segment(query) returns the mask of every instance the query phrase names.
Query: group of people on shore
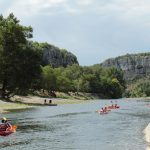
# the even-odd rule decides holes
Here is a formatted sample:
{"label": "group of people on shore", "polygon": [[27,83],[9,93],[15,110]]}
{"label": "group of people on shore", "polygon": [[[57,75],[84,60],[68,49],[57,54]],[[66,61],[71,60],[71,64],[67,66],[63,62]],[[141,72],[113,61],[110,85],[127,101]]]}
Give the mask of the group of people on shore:
{"label": "group of people on shore", "polygon": [[44,99],[44,104],[47,104],[47,100],[48,101],[50,105],[52,102],[51,98],[50,100],[48,100]]}
{"label": "group of people on shore", "polygon": [[105,103],[105,107],[102,107],[99,111],[100,114],[105,114],[111,111],[111,109],[116,109],[120,108],[120,105],[119,107],[117,103],[113,104],[112,100],[111,102],[111,105],[107,106]]}

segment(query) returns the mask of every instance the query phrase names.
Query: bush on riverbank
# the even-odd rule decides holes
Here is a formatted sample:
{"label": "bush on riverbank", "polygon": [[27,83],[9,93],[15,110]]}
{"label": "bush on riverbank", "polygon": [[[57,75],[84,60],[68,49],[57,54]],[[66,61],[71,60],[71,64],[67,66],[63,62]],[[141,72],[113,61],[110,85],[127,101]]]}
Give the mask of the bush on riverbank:
{"label": "bush on riverbank", "polygon": [[60,92],[55,92],[55,96],[53,97],[52,95],[48,95],[50,94],[46,91],[42,92],[44,91],[40,92],[42,91],[35,91],[32,93],[30,93],[30,95],[46,98],[56,98],[67,99],[82,100],[87,100],[98,99],[103,96],[101,96],[101,95],[89,93],[77,92],[79,93],[75,92],[66,92],[68,93]]}

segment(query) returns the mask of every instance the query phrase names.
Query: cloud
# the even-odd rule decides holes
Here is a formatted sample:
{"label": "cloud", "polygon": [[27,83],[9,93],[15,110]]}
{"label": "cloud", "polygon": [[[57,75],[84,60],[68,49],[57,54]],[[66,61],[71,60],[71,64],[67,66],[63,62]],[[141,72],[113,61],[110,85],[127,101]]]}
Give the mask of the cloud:
{"label": "cloud", "polygon": [[149,18],[150,14],[150,10],[149,8],[150,4],[150,0],[24,0],[26,1],[20,0],[0,0],[0,8],[3,13],[7,14],[13,12],[17,18],[22,20],[24,25],[31,25],[34,30],[34,40],[41,41],[46,41],[57,46],[61,48],[65,48],[70,51],[77,55],[81,64],[90,64],[97,63],[107,58],[116,56],[127,53],[133,52],[138,52],[142,50],[149,50],[150,28],[150,20]]}
{"label": "cloud", "polygon": [[105,0],[103,0],[99,2],[99,4],[95,6],[95,10],[98,14],[99,13],[105,14],[113,16],[120,18],[127,19],[131,19],[145,16],[146,15],[150,14],[150,8],[149,10],[150,2],[150,1],[146,0],[120,0],[122,1],[118,0],[113,0],[105,2],[103,1]]}
{"label": "cloud", "polygon": [[[33,16],[42,14],[45,15],[53,14],[60,12],[61,9],[61,12],[71,13],[75,14],[79,14],[79,12],[82,12],[82,7],[89,6],[90,6],[91,3],[92,5],[95,0],[60,0],[27,0],[23,1],[19,0],[14,0],[11,5],[8,5],[4,13],[8,15],[11,11],[12,12],[18,16],[22,16],[20,15],[27,16]],[[56,8],[58,8],[59,11],[57,12],[53,9]],[[6,3],[6,1],[2,0],[0,2]]]}
{"label": "cloud", "polygon": [[77,0],[77,4],[81,6],[89,6],[95,2],[95,0]]}
{"label": "cloud", "polygon": [[[11,12],[13,12],[18,16],[22,16],[20,15],[27,16],[34,16],[42,14],[45,15],[55,15],[59,13],[67,13],[79,15],[84,12],[84,14],[89,12],[95,14],[106,16],[116,17],[121,20],[125,19],[126,20],[145,16],[150,14],[150,10],[149,8],[150,4],[150,0],[120,0],[107,0],[109,1],[103,0],[27,0],[23,1],[19,0],[14,0],[10,6],[9,5],[5,12],[7,14]],[[1,0],[0,3],[4,2],[5,1]],[[57,11],[54,10],[56,9]]]}
{"label": "cloud", "polygon": [[5,11],[5,14],[10,14],[8,13],[12,12],[18,16],[22,16],[20,15],[27,16],[35,16],[41,14],[42,14],[46,11],[45,10],[55,7],[57,7],[65,3],[67,1],[65,0],[27,0],[23,1],[19,0],[15,0],[13,4]]}

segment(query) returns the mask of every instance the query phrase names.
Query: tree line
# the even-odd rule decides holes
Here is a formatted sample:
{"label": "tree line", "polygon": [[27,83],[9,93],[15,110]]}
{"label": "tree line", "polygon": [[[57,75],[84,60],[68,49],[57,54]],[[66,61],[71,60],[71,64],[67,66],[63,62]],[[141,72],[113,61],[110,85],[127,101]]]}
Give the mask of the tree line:
{"label": "tree line", "polygon": [[76,64],[76,65],[69,66],[66,68],[61,67],[57,68],[53,68],[50,66],[46,66],[42,67],[41,82],[40,81],[41,88],[46,90],[50,92],[54,91],[69,92],[69,91],[76,92],[96,93],[104,97],[111,98],[117,98],[122,97],[122,93],[124,92],[125,86],[125,82],[123,78],[123,74],[121,70],[117,70],[116,68],[111,68],[105,69],[98,65],[87,67],[80,66]]}
{"label": "tree line", "polygon": [[150,95],[150,77],[148,74],[146,77],[138,78],[133,81],[130,83],[128,83],[127,87],[123,95],[126,97],[149,97]]}
{"label": "tree line", "polygon": [[8,17],[4,18],[1,14],[0,19],[0,90],[2,98],[8,98],[16,94],[28,94],[29,91],[40,90],[42,89],[47,91],[50,93],[55,93],[55,91],[68,92],[72,91],[73,92],[80,92],[97,93],[109,98],[117,98],[121,97],[124,91],[125,87],[125,82],[123,78],[123,72],[115,68],[111,68],[105,69],[99,65],[95,65],[87,67],[79,66],[78,64],[70,66],[64,67],[54,68],[49,65],[45,66],[42,61],[42,50],[37,42],[33,42],[30,40],[33,36],[33,30],[31,26],[28,27],[21,25],[19,20],[11,13]]}

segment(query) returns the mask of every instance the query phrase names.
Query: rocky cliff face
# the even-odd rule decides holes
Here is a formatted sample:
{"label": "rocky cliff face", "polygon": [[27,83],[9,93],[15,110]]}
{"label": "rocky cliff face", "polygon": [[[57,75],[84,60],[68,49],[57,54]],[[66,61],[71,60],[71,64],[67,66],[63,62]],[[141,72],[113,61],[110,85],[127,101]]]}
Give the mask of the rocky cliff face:
{"label": "rocky cliff face", "polygon": [[133,79],[149,75],[150,73],[150,53],[143,53],[139,54],[131,54],[133,55],[128,54],[123,56],[120,56],[116,58],[109,59],[105,61],[101,64],[103,68],[104,67],[116,67],[123,70],[124,72],[124,76],[126,80],[133,80]]}
{"label": "rocky cliff face", "polygon": [[43,57],[42,57],[44,65],[51,65],[53,67],[59,67],[61,66],[66,67],[68,65],[78,64],[78,62],[76,56],[70,52],[67,51],[63,49],[60,49],[57,47],[47,44],[48,45],[44,45],[42,46],[43,52]]}

